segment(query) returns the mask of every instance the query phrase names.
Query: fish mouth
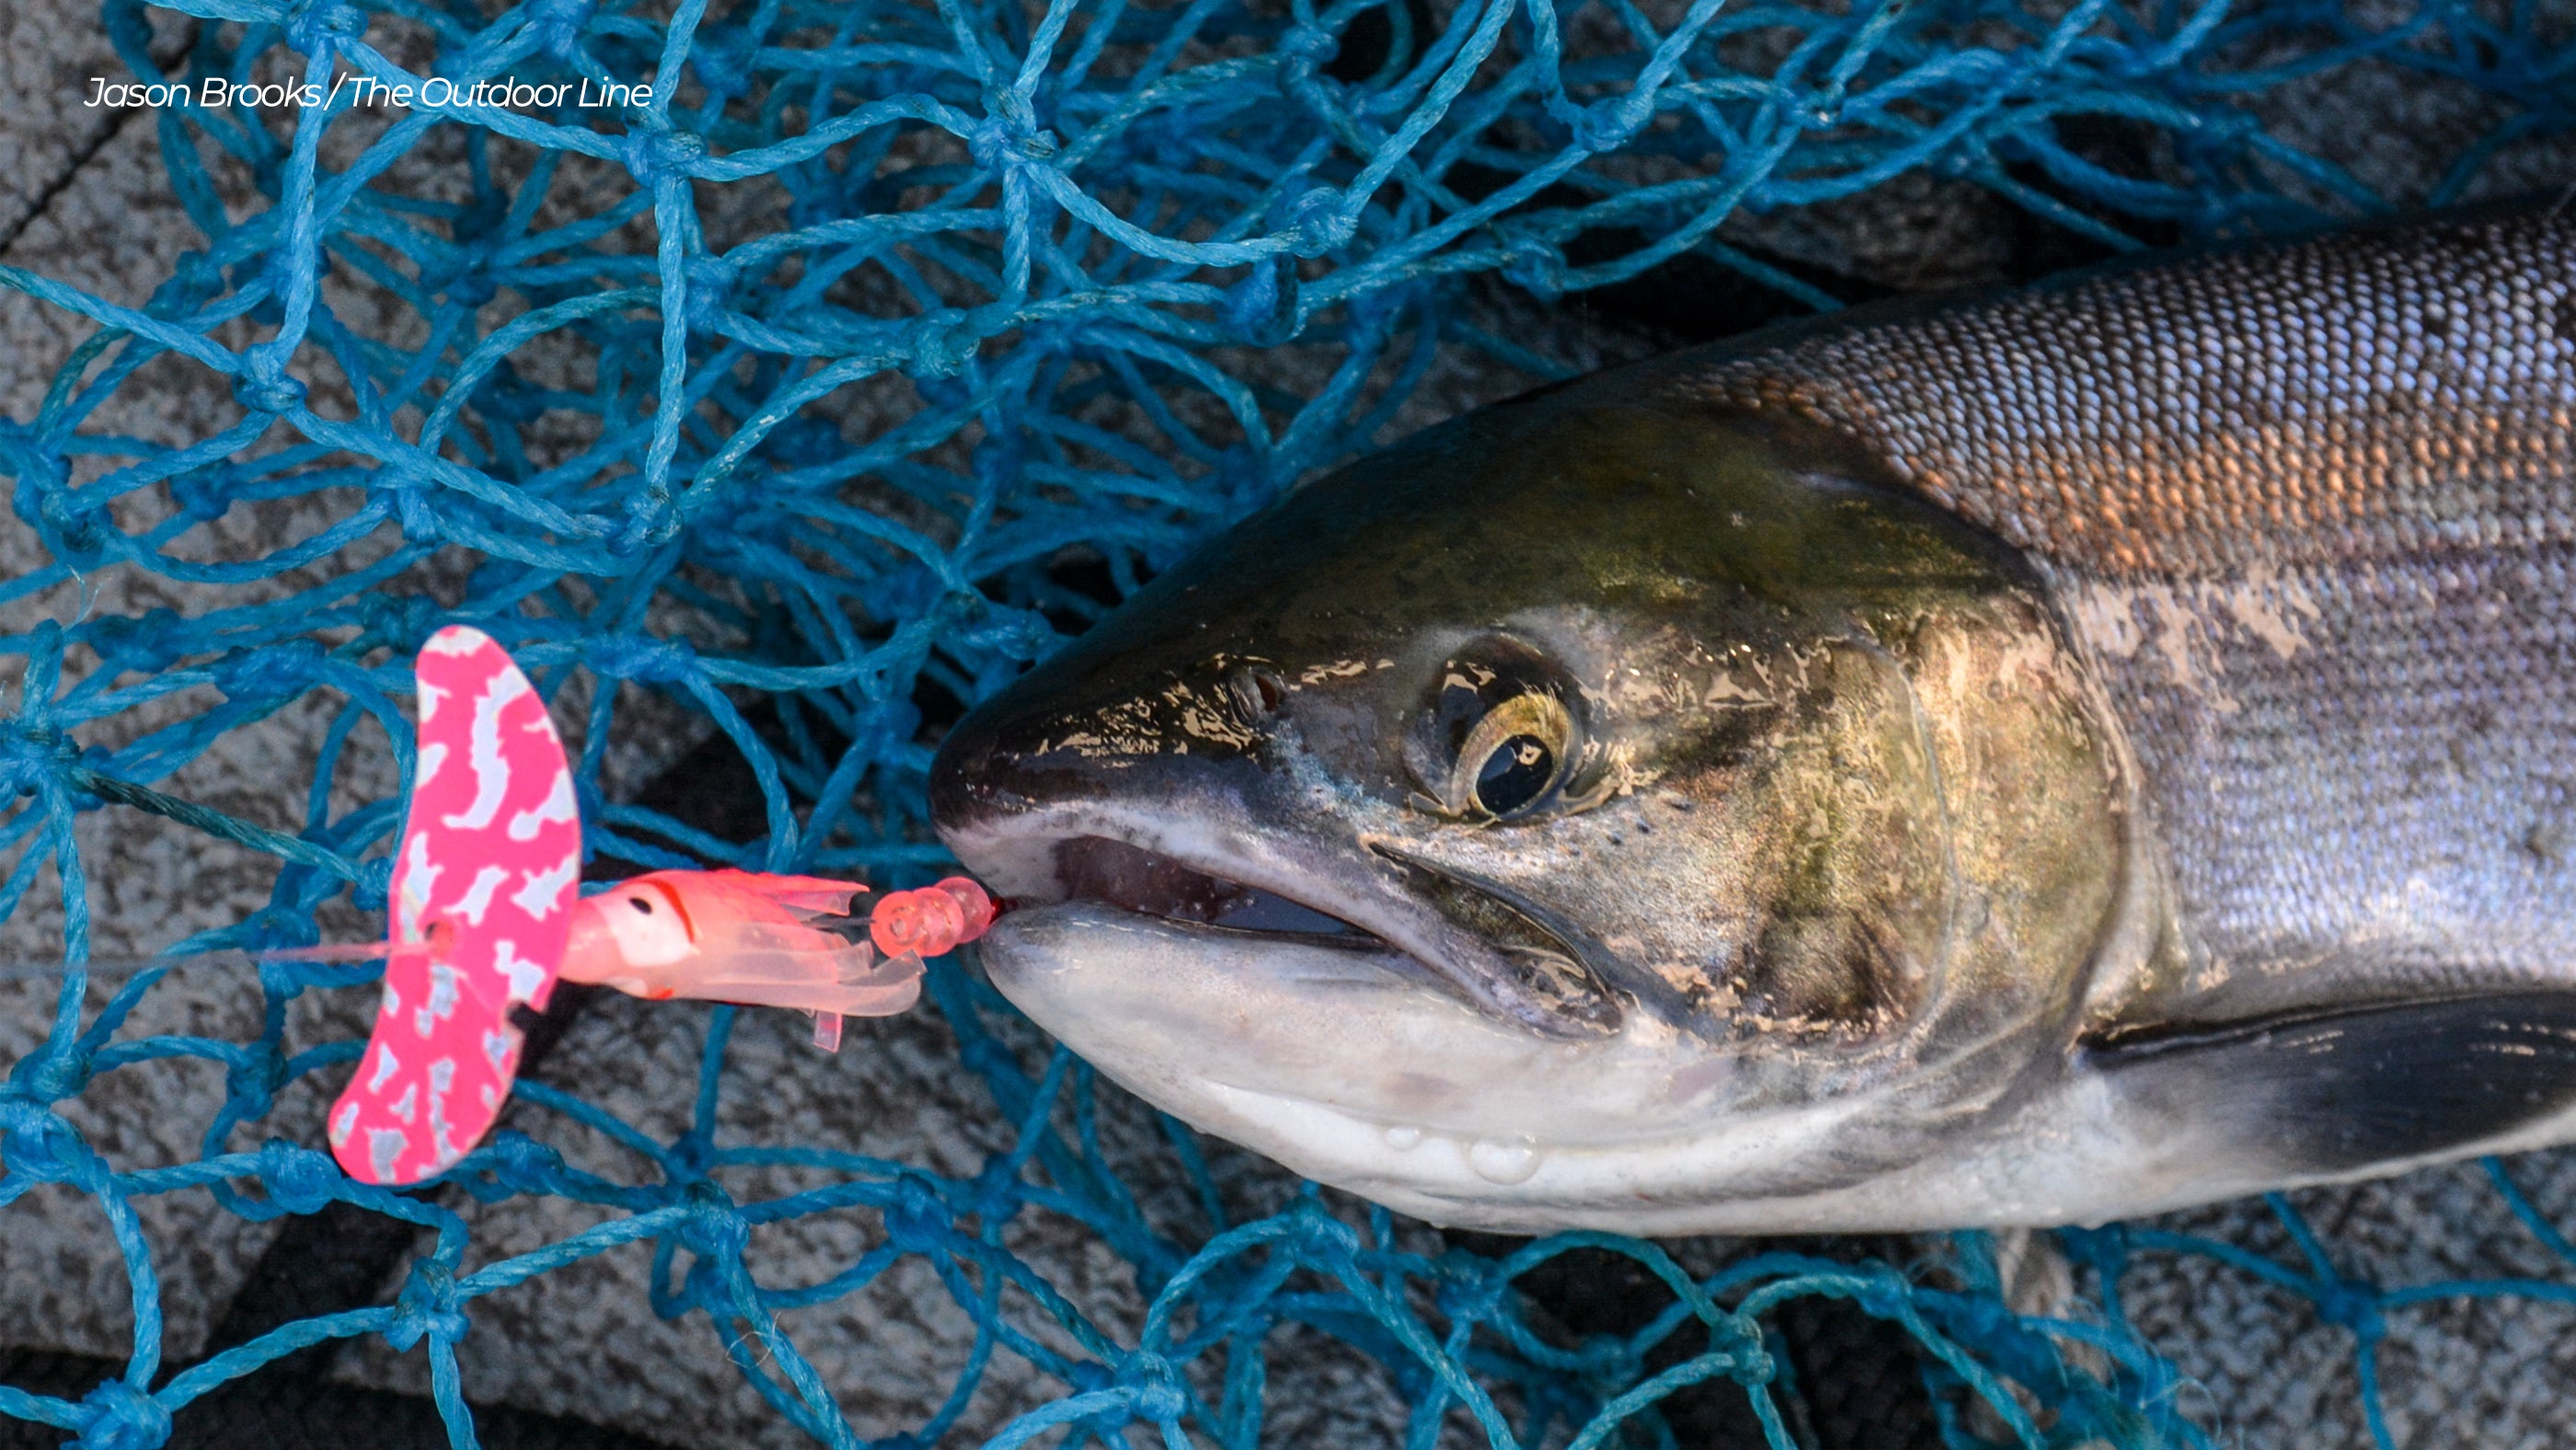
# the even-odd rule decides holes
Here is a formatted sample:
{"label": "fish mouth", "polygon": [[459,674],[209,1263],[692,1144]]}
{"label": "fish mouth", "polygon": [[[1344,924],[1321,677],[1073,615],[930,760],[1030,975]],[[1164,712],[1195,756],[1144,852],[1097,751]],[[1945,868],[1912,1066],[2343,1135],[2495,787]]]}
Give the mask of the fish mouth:
{"label": "fish mouth", "polygon": [[1617,1032],[1624,1006],[1587,964],[1583,948],[1516,903],[1387,845],[1362,839],[1343,852],[1328,852],[1245,833],[1204,831],[1174,822],[1110,818],[1088,810],[1056,813],[1056,820],[1009,819],[945,832],[961,860],[1023,909],[1082,904],[1130,916],[1258,970],[1266,958],[1311,975],[1325,958],[1339,958],[1339,971],[1376,973],[1392,983],[1443,995],[1546,1039],[1585,1040]]}
{"label": "fish mouth", "polygon": [[[1344,875],[1326,876],[1312,842],[1290,842],[1300,869],[1264,857],[1262,838],[1230,834],[1211,844],[1189,838],[1190,816],[1173,811],[1159,834],[1085,807],[1062,810],[1040,831],[1025,816],[996,825],[947,823],[951,849],[1012,902],[977,945],[985,975],[1029,1018],[1110,1078],[1156,1107],[1316,1178],[1435,1221],[1522,1231],[1584,1217],[1605,1202],[1625,1213],[1670,1144],[1694,1144],[1728,1116],[1748,1086],[1733,1060],[1651,1012],[1607,1012],[1608,1028],[1563,1029],[1564,1018],[1511,1009],[1532,970],[1444,913],[1505,910],[1499,900],[1368,844],[1334,854]],[[1800,1158],[1808,1138],[1755,1116],[1719,1134],[1730,1171]]]}
{"label": "fish mouth", "polygon": [[1054,849],[1057,876],[1068,900],[1094,900],[1126,911],[1233,932],[1253,932],[1301,938],[1313,944],[1368,951],[1387,951],[1385,939],[1325,908],[1198,869],[1181,860],[1111,837],[1087,835],[1062,839]]}

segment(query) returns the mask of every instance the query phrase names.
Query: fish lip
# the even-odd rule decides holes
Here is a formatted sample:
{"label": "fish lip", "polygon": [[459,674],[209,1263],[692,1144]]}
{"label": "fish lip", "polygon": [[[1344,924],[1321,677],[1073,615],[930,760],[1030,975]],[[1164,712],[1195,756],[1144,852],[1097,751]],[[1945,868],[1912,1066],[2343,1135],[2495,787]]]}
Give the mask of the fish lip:
{"label": "fish lip", "polygon": [[1311,962],[1335,962],[1329,973],[1335,979],[1394,990],[1408,988],[1431,991],[1456,1002],[1460,994],[1417,959],[1382,939],[1371,936],[1238,928],[1162,915],[1093,897],[1071,897],[1064,900],[1014,909],[998,918],[985,940],[988,950],[999,947],[1006,957],[1026,931],[1052,925],[1052,913],[1073,913],[1102,918],[1172,938],[1235,946],[1273,946]]}
{"label": "fish lip", "polygon": [[[1116,903],[1072,896],[1058,875],[1036,891],[1027,875],[1030,861],[1053,858],[1059,845],[1086,837],[1104,838],[1163,857],[1197,873],[1263,892],[1351,925],[1372,939],[1346,944],[1353,951],[1391,953],[1415,965],[1421,981],[1545,1038],[1580,1040],[1618,1030],[1615,1005],[1606,1024],[1558,1010],[1514,985],[1515,972],[1503,953],[1404,889],[1392,870],[1367,870],[1367,862],[1423,871],[1422,865],[1389,856],[1362,838],[1353,850],[1293,869],[1228,845],[1236,837],[1271,842],[1272,834],[1253,830],[1182,833],[1167,823],[1182,811],[1145,812],[1094,801],[1035,805],[940,824],[944,840],[972,872],[988,876],[988,863],[1006,859],[1018,863],[1019,878],[1004,893],[1040,904],[1081,898],[1126,911]],[[1189,931],[1313,941],[1310,935],[1248,931],[1143,912],[1135,913]],[[1482,891],[1476,884],[1436,872],[1456,888]],[[1567,959],[1581,965],[1584,957],[1568,948]],[[1495,897],[1496,904],[1520,914],[1511,902]],[[1358,889],[1319,890],[1346,883]]]}

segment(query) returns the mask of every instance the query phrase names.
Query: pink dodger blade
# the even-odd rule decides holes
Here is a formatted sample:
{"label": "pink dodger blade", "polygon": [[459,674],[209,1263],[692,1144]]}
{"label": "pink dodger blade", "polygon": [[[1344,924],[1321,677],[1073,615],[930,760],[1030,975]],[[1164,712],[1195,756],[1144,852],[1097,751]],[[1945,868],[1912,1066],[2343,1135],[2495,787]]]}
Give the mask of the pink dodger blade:
{"label": "pink dodger blade", "polygon": [[502,647],[475,629],[451,625],[430,638],[416,658],[419,751],[405,834],[392,881],[388,958],[381,1009],[355,1075],[330,1112],[329,1140],[342,1167],[363,1183],[396,1186],[420,1182],[453,1167],[490,1129],[514,1082],[523,1034],[508,1020],[513,1004],[544,1008],[565,950],[578,878],[580,826],[569,766],[542,700]]}

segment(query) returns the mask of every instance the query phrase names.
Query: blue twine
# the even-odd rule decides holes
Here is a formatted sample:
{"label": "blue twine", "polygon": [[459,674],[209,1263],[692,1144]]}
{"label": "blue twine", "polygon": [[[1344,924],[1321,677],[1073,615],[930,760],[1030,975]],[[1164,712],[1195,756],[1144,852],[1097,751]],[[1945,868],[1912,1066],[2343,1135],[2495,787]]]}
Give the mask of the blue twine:
{"label": "blue twine", "polygon": [[[2576,49],[2545,39],[2535,9],[2435,0],[2376,32],[2334,0],[2173,0],[2157,6],[1874,0],[1837,8],[1700,0],[1658,16],[1609,0],[1616,35],[1576,40],[1555,4],[1462,0],[1445,18],[1396,0],[1132,9],[1121,0],[763,0],[714,25],[688,0],[663,23],[614,0],[530,0],[486,22],[397,0],[171,0],[205,22],[181,76],[157,69],[145,7],[107,0],[105,30],[139,80],[263,73],[412,85],[420,101],[324,164],[323,132],[356,124],[345,104],[268,118],[187,101],[157,116],[173,191],[204,236],[138,310],[8,266],[0,283],[94,326],[30,417],[0,419],[10,505],[51,558],[0,591],[18,602],[116,565],[239,596],[196,613],[88,613],[0,640],[26,667],[0,736],[0,917],[57,868],[69,969],[49,1034],[0,1084],[0,1208],[47,1182],[94,1197],[128,1267],[136,1326],[128,1371],[76,1403],[0,1385],[0,1413],[60,1427],[86,1446],[149,1450],[203,1393],[307,1345],[371,1334],[427,1354],[439,1410],[468,1444],[455,1352],[479,1297],[628,1242],[652,1241],[655,1308],[706,1321],[767,1402],[823,1444],[856,1443],[833,1394],[776,1316],[864,1291],[900,1261],[923,1259],[979,1329],[943,1403],[888,1444],[938,1443],[1001,1355],[1022,1359],[1064,1387],[991,1443],[1126,1435],[1248,1448],[1261,1438],[1272,1332],[1300,1324],[1372,1355],[1410,1403],[1409,1444],[1469,1427],[1496,1446],[1670,1438],[1659,1405],[1695,1385],[1743,1394],[1773,1447],[1790,1446],[1768,1316],[1791,1298],[1842,1299],[1920,1342],[1946,1443],[2202,1445],[2171,1366],[2130,1327],[2119,1283],[2144,1255],[2198,1254],[2307,1303],[2354,1344],[2368,1425],[2388,1445],[2374,1352],[2391,1316],[2436,1299],[2513,1297],[2576,1308],[2568,1284],[2518,1279],[2384,1286],[2353,1279],[2284,1201],[2296,1262],[2153,1228],[2058,1234],[2092,1291],[2081,1322],[2013,1313],[1982,1234],[1911,1270],[1767,1252],[1696,1279],[1652,1243],[1561,1234],[1502,1256],[1408,1251],[1382,1210],[1346,1219],[1313,1193],[1269,1218],[1230,1222],[1195,1137],[1163,1123],[1200,1221],[1151,1222],[1101,1149],[1097,1079],[1060,1050],[1033,1080],[992,1032],[1008,1006],[944,962],[928,990],[1014,1142],[966,1179],[812,1145],[730,1140],[714,1128],[731,1011],[712,1012],[692,1127],[665,1142],[563,1089],[523,1083],[527,1103],[633,1157],[637,1183],[601,1180],[521,1132],[499,1132],[449,1176],[477,1200],[561,1196],[605,1213],[591,1229],[467,1273],[468,1225],[439,1205],[350,1182],[312,1145],[232,1146],[308,1077],[335,1084],[357,1044],[285,1050],[285,1004],[307,990],[369,991],[375,968],[266,962],[254,1041],[135,1036],[124,1025],[158,970],[93,1003],[80,812],[136,808],[284,863],[268,908],[182,948],[302,944],[325,902],[383,907],[399,805],[332,806],[341,758],[380,741],[409,778],[408,658],[443,623],[472,622],[513,649],[551,700],[584,674],[595,684],[577,782],[592,847],[630,860],[850,872],[907,885],[944,868],[924,826],[923,693],[981,699],[1101,611],[1054,570],[1084,549],[1120,592],[1300,478],[1371,448],[1444,346],[1552,377],[1561,365],[1467,320],[1462,283],[1489,273],[1544,299],[1625,281],[1691,252],[1811,308],[1833,299],[1717,237],[1726,219],[1849,196],[1913,171],[1971,182],[2115,250],[2150,226],[2212,235],[2386,209],[2361,180],[2267,132],[2249,96],[2357,60],[2484,92],[2496,121],[2460,153],[2430,199],[2457,197],[2508,144],[2576,124]],[[160,1382],[159,1289],[133,1200],[195,1191],[253,1219],[350,1204],[435,1231],[394,1304],[294,1322]],[[703,714],[751,760],[770,829],[736,844],[599,791],[621,681]],[[221,1067],[228,1092],[195,1160],[118,1170],[57,1110],[98,1075],[173,1057]],[[267,826],[176,798],[157,784],[237,730],[317,691],[339,702],[298,819]],[[1563,1346],[1530,1324],[1520,1278],[1577,1247],[1633,1259],[1670,1299],[1640,1330]],[[1132,1339],[1097,1324],[1003,1244],[1002,1227],[1031,1212],[1073,1220],[1131,1263],[1151,1309]],[[98,409],[159,358],[219,379],[244,419],[177,447],[106,432]],[[746,1263],[752,1228],[826,1212],[874,1217],[884,1242],[814,1284],[765,1285]],[[185,535],[255,501],[297,498],[336,522],[251,557],[206,563]],[[501,107],[472,98],[482,80],[642,86],[621,109]],[[1329,380],[1302,398],[1230,369],[1291,340],[1332,359]],[[755,179],[784,198],[770,230],[723,241],[699,207]],[[2172,160],[2148,176],[2115,173],[2074,142],[2081,123],[2123,127]],[[393,164],[439,130],[468,157],[463,185],[413,195]],[[204,685],[209,704],[112,749],[81,744],[135,710]],[[236,222],[200,157],[211,145],[248,169],[267,205]],[[620,169],[632,186],[550,210],[572,155]],[[822,1172],[825,1187],[738,1200],[727,1176],[779,1164]],[[444,548],[476,561],[460,595],[433,598],[409,572]],[[338,311],[326,277],[408,309],[409,331]],[[2561,1263],[2569,1240],[2492,1164],[2511,1213]],[[429,32],[436,58],[410,74],[374,45],[393,24]],[[488,161],[497,141],[538,158],[514,190]],[[776,704],[776,744],[740,712],[750,691]],[[292,570],[321,580],[279,601],[249,591]],[[591,361],[584,383],[547,364],[567,347]]]}

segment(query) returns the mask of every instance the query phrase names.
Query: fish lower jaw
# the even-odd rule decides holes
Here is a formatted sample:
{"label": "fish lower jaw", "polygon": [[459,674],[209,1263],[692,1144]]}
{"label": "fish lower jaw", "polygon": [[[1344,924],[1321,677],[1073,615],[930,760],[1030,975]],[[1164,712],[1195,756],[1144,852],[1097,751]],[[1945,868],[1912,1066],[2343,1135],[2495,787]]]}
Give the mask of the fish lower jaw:
{"label": "fish lower jaw", "polygon": [[1727,1060],[1700,1040],[1640,1016],[1613,1038],[1572,1041],[1542,1036],[1378,963],[1385,954],[1171,922],[1086,901],[1009,913],[980,944],[992,982],[1031,1018],[1132,1093],[1198,1127],[1263,1153],[1300,1173],[1437,1222],[1514,1230],[1639,1223],[1676,1195],[1705,1204],[1709,1182],[1744,1181],[1802,1165],[1861,1101],[1790,1113],[1730,1112],[1741,1089]]}

